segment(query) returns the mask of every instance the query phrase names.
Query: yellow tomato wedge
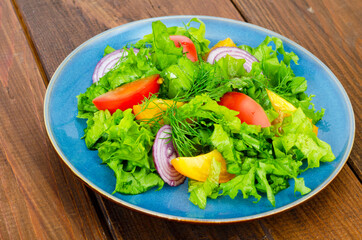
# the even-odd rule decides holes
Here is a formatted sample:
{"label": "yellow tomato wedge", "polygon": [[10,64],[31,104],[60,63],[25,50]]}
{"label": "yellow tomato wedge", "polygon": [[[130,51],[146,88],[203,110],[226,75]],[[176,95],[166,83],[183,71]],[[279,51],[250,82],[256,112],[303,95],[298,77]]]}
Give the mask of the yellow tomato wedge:
{"label": "yellow tomato wedge", "polygon": [[214,150],[208,153],[193,157],[179,157],[171,160],[171,163],[176,170],[183,175],[195,180],[202,181],[206,181],[209,174],[212,158],[221,163],[221,170],[219,178],[219,183],[223,183],[228,181],[232,179],[235,175],[228,173],[227,170],[226,163],[220,152],[218,150]]}
{"label": "yellow tomato wedge", "polygon": [[229,38],[227,38],[225,39],[220,41],[210,49],[210,51],[216,48],[221,47],[237,47],[235,43]]}
{"label": "yellow tomato wedge", "polygon": [[272,105],[276,111],[283,111],[288,113],[286,113],[287,115],[285,116],[290,116],[290,113],[287,112],[293,112],[297,110],[296,107],[286,100],[273,92],[267,89],[266,88],[267,93],[272,104]]}
{"label": "yellow tomato wedge", "polygon": [[144,120],[151,119],[155,117],[163,111],[168,110],[166,109],[174,104],[178,107],[182,106],[185,103],[181,102],[176,102],[172,100],[156,99],[155,99],[148,104],[146,108],[142,104],[134,105],[133,108],[133,112],[135,115],[137,120]]}
{"label": "yellow tomato wedge", "polygon": [[[273,121],[273,124],[281,122],[286,117],[290,116],[292,112],[296,111],[297,110],[296,107],[286,100],[275,93],[267,89],[266,88],[267,93],[272,105],[275,110],[279,115],[277,119]],[[313,131],[317,136],[318,132],[318,127],[316,127],[313,123]]]}
{"label": "yellow tomato wedge", "polygon": [[[220,41],[211,48],[209,52],[210,52],[214,49],[220,47],[237,47],[235,43],[229,38],[227,38],[225,39]],[[207,59],[208,54],[207,53],[204,57],[204,59]]]}

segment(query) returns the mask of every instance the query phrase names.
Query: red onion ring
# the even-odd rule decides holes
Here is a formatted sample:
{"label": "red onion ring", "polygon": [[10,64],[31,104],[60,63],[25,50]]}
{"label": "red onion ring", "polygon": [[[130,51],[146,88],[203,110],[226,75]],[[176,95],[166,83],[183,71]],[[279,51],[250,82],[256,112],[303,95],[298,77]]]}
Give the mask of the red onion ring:
{"label": "red onion ring", "polygon": [[160,128],[156,136],[153,147],[153,157],[156,169],[160,176],[168,185],[173,186],[177,186],[183,183],[186,177],[177,172],[175,168],[171,164],[171,160],[179,156],[178,155],[172,143],[171,137],[172,131],[170,125],[165,125]]}
{"label": "red onion ring", "polygon": [[243,65],[243,66],[247,72],[250,72],[252,68],[252,63],[255,62],[259,62],[255,57],[248,52],[239,48],[235,47],[218,47],[211,51],[208,56],[207,60],[210,64],[214,64],[214,63],[227,55],[229,55],[234,58],[237,59],[245,59],[246,61]]}
{"label": "red onion ring", "polygon": [[[120,58],[128,55],[128,52],[123,49],[119,49],[121,50],[115,50],[114,52],[110,53],[105,56],[98,62],[96,66],[92,77],[93,83],[98,82],[101,77],[102,77],[110,70],[114,67]],[[134,48],[133,51],[136,55],[139,51],[139,49]]]}

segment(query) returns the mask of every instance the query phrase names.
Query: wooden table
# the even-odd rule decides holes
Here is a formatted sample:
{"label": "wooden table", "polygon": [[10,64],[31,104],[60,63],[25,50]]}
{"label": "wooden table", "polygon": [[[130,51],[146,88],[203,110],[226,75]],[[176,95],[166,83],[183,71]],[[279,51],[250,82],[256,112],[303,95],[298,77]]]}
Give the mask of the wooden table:
{"label": "wooden table", "polygon": [[[358,0],[302,0],[298,1],[280,0],[179,0],[175,1],[157,0],[137,0],[117,1],[85,0],[81,1],[63,0],[0,0],[0,174],[1,178],[0,193],[0,239],[228,239],[362,239],[361,228],[361,175],[362,163],[360,159],[361,147],[361,91],[360,87],[362,42],[362,2]],[[130,210],[109,201],[86,187],[62,162],[55,152],[47,136],[43,116],[43,100],[47,85],[57,67],[68,54],[87,39],[110,28],[136,20],[167,15],[205,15],[230,18],[258,25],[284,35],[307,49],[320,59],[333,71],[348,93],[354,109],[357,127],[354,146],[347,163],[330,185],[312,199],[289,211],[266,218],[242,223],[218,225],[201,225],[175,222],[157,218]]]}

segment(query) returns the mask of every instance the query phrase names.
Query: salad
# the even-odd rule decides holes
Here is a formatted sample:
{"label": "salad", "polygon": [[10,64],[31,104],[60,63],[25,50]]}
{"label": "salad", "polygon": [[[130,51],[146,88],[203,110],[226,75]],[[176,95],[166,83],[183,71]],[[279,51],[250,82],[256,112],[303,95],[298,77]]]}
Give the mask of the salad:
{"label": "salad", "polygon": [[226,195],[234,199],[238,194],[244,198],[254,197],[257,203],[264,195],[275,207],[275,194],[289,187],[291,178],[294,183],[294,191],[304,195],[310,191],[299,174],[309,169],[319,167],[321,162],[329,162],[335,159],[330,146],[318,138],[318,128],[314,125],[324,116],[324,109],[317,111],[311,101],[313,96],[305,93],[307,86],[306,78],[295,76],[291,67],[292,63],[298,64],[298,55],[285,51],[281,40],[275,37],[268,37],[255,48],[237,43],[227,37],[209,49],[210,41],[205,38],[205,24],[196,17],[182,27],[167,27],[160,21],[152,22],[152,32],[136,42],[117,50],[108,45],[104,50],[104,57],[98,62],[93,75],[93,82],[85,93],[78,94],[78,118],[88,119],[83,139],[90,150],[97,150],[101,161],[114,171],[116,181],[114,193],[139,194],[154,189],[160,190],[165,184],[175,187],[181,184],[188,184],[189,200],[204,210],[208,198],[214,199]]}

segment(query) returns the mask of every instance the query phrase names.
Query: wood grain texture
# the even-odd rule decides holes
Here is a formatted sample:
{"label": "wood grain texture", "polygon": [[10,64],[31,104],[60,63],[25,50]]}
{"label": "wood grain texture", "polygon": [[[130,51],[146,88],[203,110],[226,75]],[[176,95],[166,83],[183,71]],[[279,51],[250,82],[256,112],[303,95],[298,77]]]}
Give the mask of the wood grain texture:
{"label": "wood grain texture", "polygon": [[97,215],[84,186],[64,167],[50,144],[45,129],[43,118],[43,98],[45,91],[45,86],[37,67],[36,63],[10,1],[0,0],[0,7],[0,135],[0,239],[102,239],[106,237]]}
{"label": "wood grain texture", "polygon": [[361,22],[362,10],[362,1],[358,0],[325,0],[321,1],[305,0],[297,1],[281,0],[272,0],[268,1],[258,0],[232,0],[248,22],[270,29],[296,42],[311,52],[329,67],[342,84],[350,98],[355,113],[356,127],[355,142],[348,162],[361,181],[362,175],[362,161],[360,158],[362,148],[361,144],[362,134],[358,127],[361,125],[362,112],[361,97],[361,82],[362,28]]}
{"label": "wood grain texture", "polygon": [[[330,67],[338,77],[345,74],[356,80],[353,87],[358,87],[359,68],[357,63],[350,67],[346,57],[339,56],[334,60],[332,48],[318,56],[321,41],[323,45],[328,45],[329,39],[321,25],[313,25],[317,20],[308,20],[307,12],[289,7],[279,6],[284,10],[263,9],[276,6],[270,5],[274,1],[262,2],[257,2],[256,5],[244,6],[248,1],[234,2],[235,6],[229,1],[204,0],[198,1],[173,1],[155,0],[145,1],[140,0],[128,1],[73,1],[69,0],[53,1],[27,0],[16,0],[20,14],[24,19],[25,24],[45,72],[45,76],[49,78],[63,59],[77,46],[91,37],[107,29],[132,21],[156,16],[190,14],[220,16],[240,20],[244,17],[252,23],[260,25],[265,21],[265,27],[278,32],[297,42],[311,51]],[[245,223],[218,225],[199,225],[174,222],[149,216],[126,209],[98,196],[99,205],[105,217],[113,237],[117,239],[306,239],[336,239],[341,236],[345,239],[360,235],[361,223],[358,215],[362,206],[357,202],[361,196],[361,186],[347,165],[338,177],[325,190],[303,205],[292,210],[269,218]],[[280,22],[273,14],[275,10],[279,14],[287,14],[296,15],[307,22],[307,27],[301,26],[301,32],[316,31],[316,36],[307,45],[303,45],[303,34],[295,33],[296,25],[287,26],[291,21],[287,18]],[[352,158],[359,157],[354,148]],[[345,68],[339,67],[339,63],[347,64]],[[351,102],[359,104],[357,97]],[[299,6],[304,1],[291,4]],[[266,16],[263,11],[269,11]],[[340,71],[338,76],[335,69]],[[294,34],[299,37],[293,39]],[[297,11],[289,13],[284,11]],[[319,35],[325,38],[319,39]]]}
{"label": "wood grain texture", "polygon": [[[85,0],[81,1],[66,0],[54,1],[32,0],[16,0],[17,4],[29,30],[31,38],[33,39],[36,50],[40,56],[40,60],[45,70],[46,75],[49,80],[56,69],[66,56],[80,44],[99,33],[111,28],[130,22],[147,18],[171,15],[208,15],[233,18],[240,20],[242,19],[237,11],[229,1],[225,0],[220,1],[216,0],[196,0],[181,2],[183,1],[164,1],[160,0],[156,1],[132,0],[118,1],[111,0],[105,1],[89,1]],[[220,5],[224,7],[219,8]]]}
{"label": "wood grain texture", "polygon": [[266,218],[264,223],[266,228],[270,232],[274,239],[359,239],[362,235],[362,223],[360,215],[362,208],[362,203],[357,199],[361,199],[362,195],[361,185],[356,179],[350,168],[346,165],[333,182],[313,198],[300,206],[289,211],[272,217]]}
{"label": "wood grain texture", "polygon": [[176,240],[181,239],[189,240],[198,239],[269,239],[261,226],[262,222],[258,221],[253,221],[240,224],[205,225],[202,225],[190,223],[178,222],[162,219],[127,209],[108,200],[99,196],[99,202],[106,214],[108,221],[112,225],[110,226],[112,235],[115,239],[159,239],[172,239]]}
{"label": "wood grain texture", "polygon": [[362,196],[361,186],[347,165],[331,184],[321,192],[310,200],[295,208],[277,215],[254,221],[230,224],[211,225],[201,225],[186,223],[180,223],[149,216],[121,207],[106,199],[100,199],[100,204],[105,210],[111,224],[112,233],[115,238],[132,239],[275,239],[358,239],[358,236],[362,236],[362,224],[360,216],[362,209],[362,204],[359,200]]}
{"label": "wood grain texture", "polygon": [[[60,1],[55,3],[35,1],[17,1],[21,14],[24,18],[32,40],[42,63],[47,77],[51,76],[62,60],[77,46],[96,34],[121,24],[140,19],[168,15],[191,14],[210,15],[233,18],[241,20],[240,15],[230,2],[224,1],[191,1],[187,3],[187,7],[181,8],[173,4],[154,1],[127,1],[127,11],[118,11],[125,6],[116,1],[99,2],[95,1],[91,2],[86,1],[82,2]],[[212,226],[204,226],[200,232],[195,226],[189,224],[171,223],[169,221],[155,218],[131,211],[106,200],[105,204],[101,198],[100,203],[114,238],[119,239],[179,239],[178,234],[182,234],[187,239],[199,239],[199,236],[223,236],[226,232],[216,232]],[[258,222],[245,225],[244,230],[239,233],[240,229],[234,228],[233,232],[250,239],[261,239],[264,233]],[[136,11],[140,5],[144,6],[145,11]],[[216,4],[223,4],[227,7],[218,9]],[[182,226],[183,231],[176,231]],[[93,27],[85,27],[87,25]]]}

